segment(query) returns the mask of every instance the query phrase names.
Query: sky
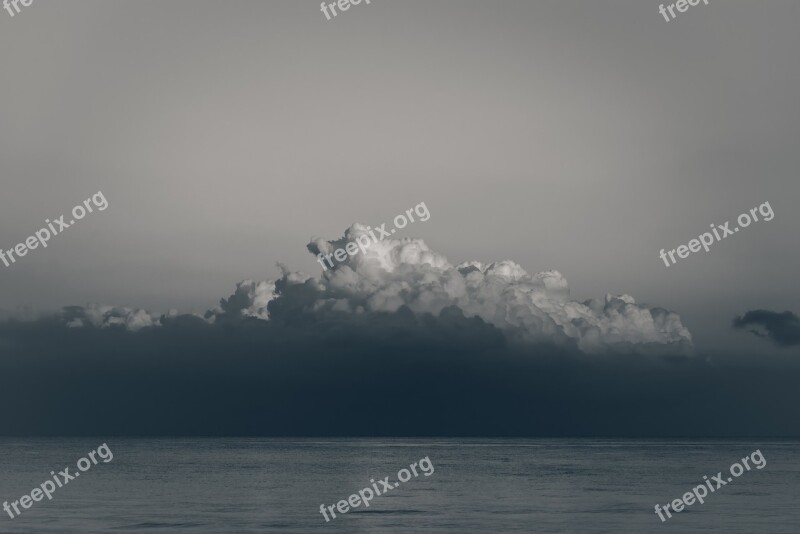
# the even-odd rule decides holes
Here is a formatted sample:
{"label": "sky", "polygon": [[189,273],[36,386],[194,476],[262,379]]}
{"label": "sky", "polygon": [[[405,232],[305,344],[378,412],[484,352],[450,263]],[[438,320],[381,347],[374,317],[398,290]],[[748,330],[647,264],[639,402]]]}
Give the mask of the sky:
{"label": "sky", "polygon": [[[664,335],[672,342],[690,331],[692,351],[699,361],[764,363],[795,369],[798,360],[796,315],[771,315],[800,311],[796,280],[800,259],[797,246],[800,140],[798,2],[790,0],[703,2],[667,23],[653,1],[372,0],[327,21],[316,1],[113,0],[37,0],[13,17],[0,10],[0,67],[4,98],[0,108],[0,248],[7,250],[101,190],[109,208],[94,213],[9,267],[0,264],[0,307],[7,318],[56,312],[64,322],[106,314],[94,327],[118,313],[99,305],[149,310],[132,321],[155,321],[168,310],[202,315],[236,292],[239,281],[283,281],[313,290],[295,270],[317,278],[324,275],[308,245],[339,240],[354,223],[377,226],[423,201],[432,215],[392,237],[420,239],[450,266],[429,275],[447,281],[461,262],[514,262],[530,275],[555,269],[567,281],[571,302],[630,294],[637,304],[625,310],[670,310]],[[666,268],[659,250],[673,249],[767,201],[776,214]],[[490,326],[527,335],[560,314],[536,311],[510,326],[496,324],[478,289],[427,307],[409,297],[405,302],[413,312],[439,314],[447,304],[469,308]],[[588,322],[628,335],[642,325],[638,318],[617,319],[607,308]],[[565,350],[608,349],[611,333],[596,342],[588,328],[571,338]],[[21,325],[4,324],[5,346],[26,353]],[[342,297],[335,280],[313,289],[319,300]],[[353,314],[370,295],[358,289],[345,299]],[[248,294],[241,309],[267,308],[264,295]],[[281,307],[316,301],[294,293],[275,300]],[[48,339],[60,339],[47,321],[29,327]],[[513,292],[540,291],[515,280],[503,286]],[[408,280],[422,280],[422,270],[408,266]],[[778,335],[751,335],[750,324]],[[536,331],[532,342],[559,342]],[[353,268],[364,281],[376,274]],[[305,323],[292,315],[291,329]]]}

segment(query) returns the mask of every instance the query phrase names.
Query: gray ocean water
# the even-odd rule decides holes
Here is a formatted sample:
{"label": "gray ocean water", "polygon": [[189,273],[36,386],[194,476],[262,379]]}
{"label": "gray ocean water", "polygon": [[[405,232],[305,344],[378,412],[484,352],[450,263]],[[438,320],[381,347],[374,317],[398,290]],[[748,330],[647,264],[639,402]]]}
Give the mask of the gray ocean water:
{"label": "gray ocean water", "polygon": [[[800,442],[794,441],[665,441],[561,439],[159,439],[0,439],[0,501],[15,501],[67,466],[73,474],[77,460],[106,441],[114,456],[112,461],[98,464],[53,493],[53,499],[36,502],[18,517],[0,516],[0,532],[41,533],[158,532],[224,533],[391,532],[456,533],[519,532],[690,532],[795,533],[800,531]],[[662,524],[654,512],[654,505],[674,500],[704,481],[701,477],[727,471],[730,465],[759,448],[767,463],[762,470],[753,469]],[[372,501],[369,508],[360,506],[326,523],[319,509],[321,504],[332,505],[387,476],[395,482],[399,470],[427,456],[435,469],[429,477],[422,473]]]}

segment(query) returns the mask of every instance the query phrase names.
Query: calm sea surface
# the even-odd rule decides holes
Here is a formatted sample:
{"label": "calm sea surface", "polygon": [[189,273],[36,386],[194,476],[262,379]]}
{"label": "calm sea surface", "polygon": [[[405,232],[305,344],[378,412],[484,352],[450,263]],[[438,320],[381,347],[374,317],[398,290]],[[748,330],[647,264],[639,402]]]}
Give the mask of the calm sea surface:
{"label": "calm sea surface", "polygon": [[[330,532],[502,533],[509,532],[684,532],[800,533],[800,441],[670,441],[542,439],[272,439],[250,438],[210,439],[0,439],[0,501],[15,501],[67,466],[73,474],[77,460],[106,441],[114,456],[110,463],[99,463],[53,494],[53,499],[36,502],[18,518],[0,515],[0,532],[40,533],[177,532],[197,533]],[[765,469],[749,471],[663,524],[654,513],[654,505],[676,499],[720,470],[728,478],[728,466],[759,448],[767,462]],[[428,456],[435,470],[431,476],[421,475],[372,500],[370,508],[359,507],[326,523],[318,507],[333,504],[387,476],[396,482],[398,470]]]}

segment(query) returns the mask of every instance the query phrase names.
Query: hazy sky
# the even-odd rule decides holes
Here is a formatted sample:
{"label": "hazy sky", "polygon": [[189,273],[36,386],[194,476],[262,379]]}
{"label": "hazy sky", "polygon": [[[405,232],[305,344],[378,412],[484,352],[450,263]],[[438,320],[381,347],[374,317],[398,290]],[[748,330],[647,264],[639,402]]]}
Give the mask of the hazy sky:
{"label": "hazy sky", "polygon": [[[101,189],[110,207],[89,217],[9,268],[0,265],[0,307],[47,309],[90,302],[186,311],[208,309],[243,279],[274,279],[277,261],[310,274],[321,270],[305,246],[314,235],[334,240],[353,222],[382,223],[424,200],[432,219],[408,227],[403,235],[421,237],[453,262],[513,259],[530,272],[561,270],[578,300],[620,293],[678,312],[701,349],[773,350],[764,341],[730,329],[732,317],[751,309],[800,310],[796,279],[800,266],[797,244],[800,149],[799,1],[710,0],[666,23],[650,1],[371,0],[327,22],[316,1],[106,0],[37,0],[13,18],[0,10],[0,70],[4,97],[0,108],[0,246],[6,250]],[[768,200],[776,215],[668,268],[657,256]]]}

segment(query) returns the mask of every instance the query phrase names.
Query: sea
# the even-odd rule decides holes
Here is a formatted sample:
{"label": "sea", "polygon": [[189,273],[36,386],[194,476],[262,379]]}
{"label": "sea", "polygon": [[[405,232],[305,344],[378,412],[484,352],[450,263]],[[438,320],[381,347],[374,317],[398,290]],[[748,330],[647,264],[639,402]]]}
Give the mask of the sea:
{"label": "sea", "polygon": [[[52,500],[41,494],[12,519],[7,512],[0,513],[0,532],[7,533],[328,533],[640,533],[655,532],[800,533],[800,442],[791,440],[490,439],[386,438],[94,438],[0,438],[0,501],[12,503],[36,488],[66,468],[76,477],[51,493]],[[654,509],[681,497],[721,471],[725,485],[662,522]],[[731,478],[729,467],[758,450],[766,463]],[[114,458],[89,466],[88,454],[105,443]],[[365,504],[351,496],[366,488],[384,492]],[[86,456],[85,471],[78,470],[77,461]],[[387,476],[391,489],[381,488]],[[325,505],[327,520],[319,509]],[[334,506],[335,519],[327,507]]]}

